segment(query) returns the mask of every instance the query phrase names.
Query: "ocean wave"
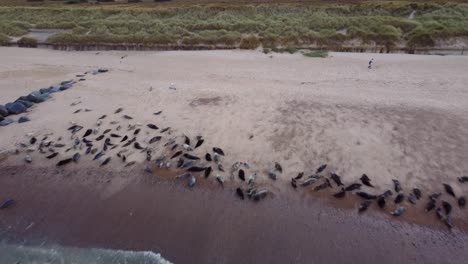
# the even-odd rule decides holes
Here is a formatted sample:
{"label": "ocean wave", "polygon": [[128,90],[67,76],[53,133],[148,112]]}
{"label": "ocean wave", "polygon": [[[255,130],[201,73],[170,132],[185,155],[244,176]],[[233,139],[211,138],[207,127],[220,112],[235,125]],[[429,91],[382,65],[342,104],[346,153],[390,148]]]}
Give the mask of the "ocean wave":
{"label": "ocean wave", "polygon": [[100,264],[104,263],[121,264],[171,264],[171,262],[167,261],[158,253],[150,251],[132,251],[94,248],[80,248],[53,246],[54,247],[41,247],[21,246],[2,243],[0,246],[0,263],[37,264],[54,263],[69,264]]}

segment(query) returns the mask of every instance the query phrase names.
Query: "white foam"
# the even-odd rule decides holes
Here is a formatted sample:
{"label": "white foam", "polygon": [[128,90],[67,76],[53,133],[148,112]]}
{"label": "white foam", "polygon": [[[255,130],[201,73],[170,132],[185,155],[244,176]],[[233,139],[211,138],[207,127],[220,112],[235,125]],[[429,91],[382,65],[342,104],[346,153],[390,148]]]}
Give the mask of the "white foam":
{"label": "white foam", "polygon": [[52,247],[36,247],[12,245],[4,243],[0,243],[0,263],[6,263],[37,264],[41,263],[86,264],[99,264],[103,263],[122,264],[171,264],[171,262],[167,261],[158,253],[150,251],[132,251],[94,248],[78,248],[54,246]]}

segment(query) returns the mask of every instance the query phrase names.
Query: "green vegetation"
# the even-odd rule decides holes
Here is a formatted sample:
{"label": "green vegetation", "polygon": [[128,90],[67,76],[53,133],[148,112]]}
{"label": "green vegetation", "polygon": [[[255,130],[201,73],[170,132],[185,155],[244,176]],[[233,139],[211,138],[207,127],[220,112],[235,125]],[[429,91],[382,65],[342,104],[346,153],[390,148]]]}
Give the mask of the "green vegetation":
{"label": "green vegetation", "polygon": [[[341,46],[347,41],[359,41],[365,44],[375,44],[390,47],[405,42],[412,47],[433,46],[437,39],[442,38],[468,36],[468,4],[458,3],[410,3],[409,2],[378,2],[342,5],[325,4],[321,5],[243,5],[221,6],[214,5],[147,8],[129,7],[87,7],[71,5],[42,7],[0,7],[0,33],[9,36],[22,36],[30,29],[67,29],[71,32],[58,34],[48,38],[53,43],[112,44],[138,44],[151,45],[155,44],[174,45],[221,45],[251,49],[261,46],[268,47],[306,47],[312,45],[318,47]],[[416,10],[415,19],[409,19],[410,14]],[[291,48],[290,53],[297,52]]]}
{"label": "green vegetation", "polygon": [[37,45],[37,40],[33,38],[27,37],[23,37],[21,38],[16,42],[21,46],[25,46],[32,47]]}
{"label": "green vegetation", "polygon": [[307,57],[321,58],[325,58],[328,57],[328,53],[327,51],[317,50],[313,50],[315,51],[311,51],[303,52],[302,54]]}
{"label": "green vegetation", "polygon": [[9,37],[5,35],[0,33],[0,45],[4,45],[10,42],[10,38]]}

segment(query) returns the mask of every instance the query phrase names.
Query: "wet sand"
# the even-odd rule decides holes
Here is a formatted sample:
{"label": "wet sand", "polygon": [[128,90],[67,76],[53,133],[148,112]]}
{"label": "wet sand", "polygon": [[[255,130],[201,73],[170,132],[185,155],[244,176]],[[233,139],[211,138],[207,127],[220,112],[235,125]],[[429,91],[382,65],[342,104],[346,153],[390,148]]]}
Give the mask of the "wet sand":
{"label": "wet sand", "polygon": [[34,169],[13,167],[3,167],[0,182],[2,189],[1,198],[15,196],[17,203],[14,207],[1,211],[0,230],[2,238],[10,243],[18,243],[26,245],[49,245],[58,244],[66,246],[112,248],[131,250],[150,250],[161,253],[165,258],[175,263],[379,263],[463,263],[467,256],[468,234],[457,229],[450,232],[407,223],[373,212],[358,214],[353,210],[332,208],[322,200],[312,196],[296,196],[270,197],[258,203],[242,201],[234,196],[234,190],[229,186],[223,191],[215,185],[200,186],[195,189],[188,189],[181,184],[168,181],[160,172],[155,175],[141,174],[141,168],[136,168],[130,173],[125,173],[81,168],[77,170],[41,168]]}

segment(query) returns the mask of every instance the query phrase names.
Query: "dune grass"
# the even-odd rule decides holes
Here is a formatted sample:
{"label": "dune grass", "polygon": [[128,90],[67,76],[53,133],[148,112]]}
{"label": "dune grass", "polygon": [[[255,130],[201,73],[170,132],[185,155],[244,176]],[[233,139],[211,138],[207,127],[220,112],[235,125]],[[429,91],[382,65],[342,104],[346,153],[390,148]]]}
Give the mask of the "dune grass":
{"label": "dune grass", "polygon": [[[108,43],[131,44],[223,45],[251,49],[261,46],[273,46],[294,47],[314,44],[318,46],[338,46],[349,40],[359,40],[364,43],[375,43],[379,45],[392,46],[398,43],[406,43],[411,47],[432,46],[438,38],[468,36],[468,5],[461,3],[418,3],[396,2],[371,2],[367,3],[342,5],[242,5],[226,7],[214,5],[165,8],[141,8],[131,7],[107,8],[62,6],[58,7],[0,7],[0,33],[9,36],[20,36],[26,33],[28,29],[70,29],[70,33],[61,33],[48,38],[51,43],[65,43],[100,44]],[[408,19],[413,10],[417,12],[414,19]]]}
{"label": "dune grass", "polygon": [[328,51],[318,50],[313,50],[315,51],[311,51],[303,52],[302,54],[307,57],[320,58],[324,58],[328,57]]}
{"label": "dune grass", "polygon": [[10,38],[9,37],[5,35],[0,33],[0,45],[4,45],[10,42]]}

